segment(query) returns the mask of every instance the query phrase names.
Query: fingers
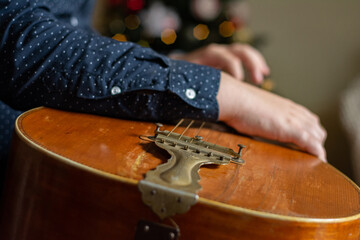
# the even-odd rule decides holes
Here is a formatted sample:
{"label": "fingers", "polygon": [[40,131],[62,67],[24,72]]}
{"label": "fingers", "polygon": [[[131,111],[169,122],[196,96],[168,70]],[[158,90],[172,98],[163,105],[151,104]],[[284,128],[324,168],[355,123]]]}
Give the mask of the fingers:
{"label": "fingers", "polygon": [[270,72],[269,68],[263,56],[255,49],[248,45],[235,43],[230,45],[212,44],[205,47],[199,49],[187,54],[177,55],[171,55],[170,57],[174,59],[186,60],[190,62],[209,66],[217,68],[226,72],[236,79],[240,80],[244,80],[244,67],[249,71],[252,82],[256,84],[261,84],[264,78],[264,75],[268,75]]}
{"label": "fingers", "polygon": [[212,65],[228,73],[234,77],[235,79],[242,80],[244,79],[244,73],[241,60],[236,55],[231,52],[227,46],[215,44],[210,44],[206,50],[208,52],[206,57],[211,57],[207,61],[211,62]]}
{"label": "fingers", "polygon": [[316,156],[323,161],[326,162],[326,152],[323,146],[322,141],[320,141],[312,136],[310,135],[312,134],[307,131],[304,131],[300,132],[300,135],[293,139],[295,140],[294,143],[304,150]]}
{"label": "fingers", "polygon": [[244,79],[244,72],[243,70],[241,61],[236,58],[231,54],[225,53],[221,58],[226,58],[227,61],[225,61],[225,59],[222,62],[223,64],[221,68],[219,68],[227,72],[235,78],[241,81],[245,80]]}
{"label": "fingers", "polygon": [[287,132],[284,140],[291,142],[295,144],[305,151],[317,156],[326,163],[326,152],[323,146],[326,138],[326,132],[321,125],[318,117],[305,108],[294,103],[291,107],[291,111],[294,111],[290,115],[290,119],[288,120],[287,129],[286,127]]}
{"label": "fingers", "polygon": [[219,67],[223,70],[227,72],[235,78],[243,81],[244,75],[242,65],[250,72],[251,81],[256,84],[261,84],[264,79],[264,75],[267,75],[271,72],[263,56],[256,50],[249,45],[239,44],[226,45],[210,44],[208,51],[216,53],[217,57],[215,58]]}
{"label": "fingers", "polygon": [[322,127],[318,116],[312,113],[308,110],[300,105],[297,105],[293,104],[296,105],[291,108],[293,112],[292,114],[291,112],[291,117],[300,121],[304,129],[308,130],[313,138],[317,140],[321,143],[323,144],[326,140],[327,134],[324,128]]}
{"label": "fingers", "polygon": [[[296,144],[303,148],[306,151],[318,157],[325,162],[326,162],[326,152],[323,145],[325,141],[326,137],[326,133],[323,129],[320,124],[313,123],[313,125],[308,125],[306,129],[301,131],[300,132],[300,136],[296,139],[295,139],[297,143]],[[323,134],[319,134],[320,132],[324,132]]]}
{"label": "fingers", "polygon": [[270,71],[270,69],[265,60],[263,56],[255,49],[248,45],[236,44],[231,44],[230,47],[231,51],[242,61],[244,65],[249,71],[251,76],[251,80],[256,84],[260,84],[264,81],[264,76],[269,75]]}

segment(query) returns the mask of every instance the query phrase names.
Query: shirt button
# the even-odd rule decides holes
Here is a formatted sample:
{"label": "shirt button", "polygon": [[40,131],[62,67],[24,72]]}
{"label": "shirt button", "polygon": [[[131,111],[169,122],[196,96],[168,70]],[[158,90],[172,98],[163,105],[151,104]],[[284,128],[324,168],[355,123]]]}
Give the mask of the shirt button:
{"label": "shirt button", "polygon": [[70,23],[73,27],[79,26],[78,25],[79,23],[77,18],[73,16],[72,18],[71,16]]}
{"label": "shirt button", "polygon": [[114,86],[113,88],[112,86],[111,93],[113,95],[120,94],[121,92],[121,91],[120,87],[116,86]]}
{"label": "shirt button", "polygon": [[196,97],[196,93],[194,89],[190,88],[186,89],[186,90],[185,94],[188,99],[194,99]]}

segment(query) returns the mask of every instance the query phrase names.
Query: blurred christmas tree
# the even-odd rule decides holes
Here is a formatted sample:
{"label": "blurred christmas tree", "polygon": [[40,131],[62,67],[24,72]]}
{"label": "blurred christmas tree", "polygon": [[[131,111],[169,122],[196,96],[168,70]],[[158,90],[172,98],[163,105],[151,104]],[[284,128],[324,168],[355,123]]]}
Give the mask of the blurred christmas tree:
{"label": "blurred christmas tree", "polygon": [[256,47],[263,43],[264,38],[261,36],[255,36],[249,28],[248,23],[250,14],[248,4],[245,0],[184,0],[180,1],[168,0],[107,0],[107,14],[106,25],[103,34],[113,37],[120,41],[132,41],[144,46],[150,47],[159,52],[166,53],[176,50],[189,51],[211,43],[230,43],[237,42],[250,44]]}

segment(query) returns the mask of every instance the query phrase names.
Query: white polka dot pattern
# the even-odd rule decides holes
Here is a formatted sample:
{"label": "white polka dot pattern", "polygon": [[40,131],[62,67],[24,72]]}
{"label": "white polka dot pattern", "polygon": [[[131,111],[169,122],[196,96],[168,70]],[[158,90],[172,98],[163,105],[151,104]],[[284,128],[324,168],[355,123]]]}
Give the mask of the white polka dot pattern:
{"label": "white polka dot pattern", "polygon": [[[88,21],[93,1],[81,0],[0,0],[0,30],[1,34],[0,51],[0,66],[2,74],[0,81],[0,100],[15,108],[24,110],[42,105],[69,110],[100,114],[115,117],[161,121],[174,120],[183,117],[216,121],[219,113],[216,98],[220,77],[220,71],[209,67],[172,60],[148,48],[144,48],[129,42],[118,42],[112,39],[100,36],[89,29]],[[191,88],[191,98],[188,94]]]}

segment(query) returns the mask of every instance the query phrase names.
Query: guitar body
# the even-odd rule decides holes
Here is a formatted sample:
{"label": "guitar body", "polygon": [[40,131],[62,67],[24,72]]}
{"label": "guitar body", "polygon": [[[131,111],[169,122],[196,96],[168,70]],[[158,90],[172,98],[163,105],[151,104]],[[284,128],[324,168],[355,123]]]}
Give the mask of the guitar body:
{"label": "guitar body", "polygon": [[[119,240],[134,239],[139,221],[161,222],[148,206],[143,203],[137,185],[139,181],[143,179],[146,172],[167,161],[169,154],[151,143],[139,139],[139,135],[153,135],[155,125],[150,123],[115,119],[85,114],[65,112],[47,108],[38,108],[25,113],[18,118],[12,146],[11,158],[1,212],[0,240],[39,239],[61,240],[68,239],[94,239]],[[246,145],[242,155],[245,165],[230,164],[218,166],[209,165],[201,168],[199,172],[202,189],[198,192],[199,200],[187,213],[172,217],[180,229],[180,239],[192,240],[201,239],[263,239],[285,240],[312,239],[360,239],[360,189],[350,180],[330,165],[322,162],[315,157],[302,152],[259,141],[230,132],[224,132],[216,126],[200,130],[204,140],[236,150],[239,143]],[[187,135],[193,136],[197,129],[189,129]],[[165,219],[164,224],[171,225],[171,221]]]}

